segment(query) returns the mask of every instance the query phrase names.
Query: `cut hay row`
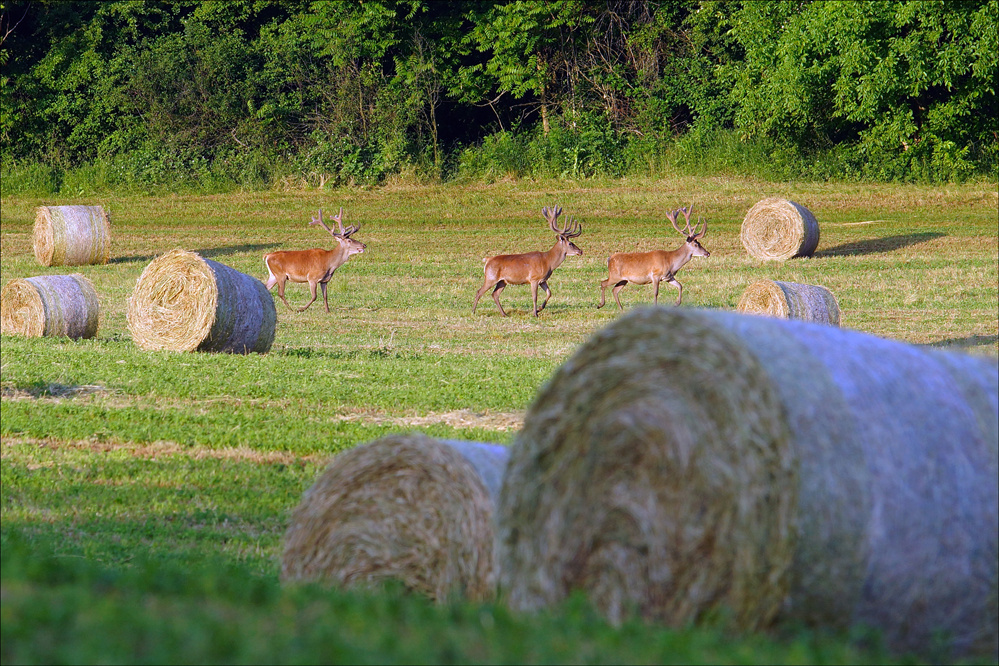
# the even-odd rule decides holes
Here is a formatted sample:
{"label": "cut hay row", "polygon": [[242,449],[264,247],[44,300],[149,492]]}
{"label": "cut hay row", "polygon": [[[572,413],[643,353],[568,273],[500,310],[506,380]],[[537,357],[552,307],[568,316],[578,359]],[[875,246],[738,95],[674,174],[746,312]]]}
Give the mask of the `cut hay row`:
{"label": "cut hay row", "polygon": [[840,310],[835,296],[830,290],[822,286],[769,280],[760,280],[747,287],[736,306],[738,312],[827,324],[840,326]]}
{"label": "cut hay row", "polygon": [[782,619],[835,627],[864,625],[880,629],[892,649],[926,650],[938,636],[946,637],[955,653],[996,653],[999,508],[999,371],[996,360],[926,350],[834,327],[723,312],[642,308],[628,314],[595,335],[560,368],[531,405],[511,453],[498,510],[501,587],[514,609],[535,609],[561,602],[573,589],[583,589],[611,620],[620,620],[634,607],[645,617],[678,627],[725,609],[742,629],[757,629]]}
{"label": "cut hay row", "polygon": [[805,207],[795,202],[779,198],[767,198],[754,205],[747,213],[741,226],[740,239],[747,252],[754,258],[762,260],[785,260],[795,257],[807,257],[813,254],[819,243],[819,226],[813,214]]}
{"label": "cut hay row", "polygon": [[102,206],[41,206],[37,208],[33,232],[33,246],[36,259],[42,266],[69,266],[99,264],[107,264],[110,256],[110,219]]}
{"label": "cut hay row", "polygon": [[494,511],[508,454],[506,446],[436,439],[418,434],[389,436],[340,453],[306,493],[295,510],[285,538],[281,576],[284,581],[323,580],[345,587],[374,585],[387,580],[401,581],[405,587],[441,601],[458,594],[477,601],[494,597],[496,580]]}
{"label": "cut hay row", "polygon": [[199,351],[243,353],[268,351],[273,343],[276,321],[276,311],[272,297],[259,280],[222,264],[202,257],[195,253],[177,249],[158,257],[149,264],[140,276],[128,304],[127,315],[128,328],[136,345],[145,350]]}
{"label": "cut hay row", "polygon": [[100,315],[99,300],[93,284],[84,276],[77,274],[67,275],[47,275],[11,280],[4,287],[0,296],[0,318],[3,334],[31,337],[55,337],[64,336],[76,339],[93,338],[98,330]]}

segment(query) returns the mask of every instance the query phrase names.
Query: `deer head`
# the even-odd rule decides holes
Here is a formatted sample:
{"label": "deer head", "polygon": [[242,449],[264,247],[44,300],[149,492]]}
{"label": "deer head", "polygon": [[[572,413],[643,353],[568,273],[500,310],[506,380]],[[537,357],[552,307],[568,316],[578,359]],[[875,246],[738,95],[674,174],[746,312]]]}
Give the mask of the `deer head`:
{"label": "deer head", "polygon": [[563,213],[561,206],[556,206],[552,208],[542,207],[542,213],[549,223],[551,230],[555,233],[558,238],[559,243],[566,243],[567,255],[580,256],[583,254],[581,249],[572,242],[571,239],[580,236],[582,232],[581,223],[577,223],[571,218],[564,227],[560,228],[557,221],[559,216]]}
{"label": "deer head", "polygon": [[366,248],[365,244],[351,238],[351,235],[357,232],[361,227],[354,225],[344,228],[342,220],[344,212],[342,206],[338,213],[332,218],[338,223],[339,233],[335,232],[322,221],[322,209],[318,210],[318,217],[313,217],[309,225],[319,225],[329,232],[347,252],[348,256],[354,254],[363,252]]}

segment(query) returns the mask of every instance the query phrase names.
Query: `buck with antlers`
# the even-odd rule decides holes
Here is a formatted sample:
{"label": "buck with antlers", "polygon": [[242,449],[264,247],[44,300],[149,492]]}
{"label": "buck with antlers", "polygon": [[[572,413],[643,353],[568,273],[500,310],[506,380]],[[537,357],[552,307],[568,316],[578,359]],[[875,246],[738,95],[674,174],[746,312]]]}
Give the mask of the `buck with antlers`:
{"label": "buck with antlers", "polygon": [[352,255],[362,253],[366,248],[365,244],[350,237],[361,227],[352,225],[345,229],[342,223],[343,211],[341,207],[339,213],[333,217],[339,227],[339,233],[332,230],[323,222],[321,208],[318,218],[313,217],[309,225],[320,225],[335,238],[338,244],[336,248],[329,250],[319,248],[293,251],[279,251],[266,254],[263,259],[269,273],[265,287],[269,290],[276,284],[278,288],[278,295],[288,308],[294,311],[286,299],[284,293],[286,282],[308,283],[312,297],[309,303],[296,311],[303,312],[317,299],[316,287],[321,286],[326,312],[330,312],[327,295],[327,285],[336,270],[346,262]]}
{"label": "buck with antlers", "polygon": [[[473,305],[473,315],[481,296],[491,287],[495,287],[491,295],[502,316],[508,316],[499,301],[499,295],[507,284],[518,285],[531,284],[534,317],[539,316],[552,294],[547,282],[554,270],[562,264],[566,256],[581,256],[583,251],[570,240],[579,236],[582,232],[581,224],[570,220],[564,228],[560,228],[557,223],[558,218],[562,213],[561,207],[550,208],[544,207],[542,213],[557,238],[555,245],[546,252],[533,252],[521,254],[500,255],[484,259],[485,282],[477,292]],[[546,292],[546,298],[539,309],[537,300],[539,287]]]}
{"label": "buck with antlers", "polygon": [[[654,302],[658,303],[659,284],[662,280],[678,288],[677,306],[681,304],[682,286],[675,278],[677,272],[693,257],[709,257],[710,253],[698,241],[706,234],[706,220],[698,233],[690,224],[693,205],[679,210],[665,213],[676,231],[685,237],[685,244],[671,251],[658,251],[612,254],[608,260],[609,277],[601,282],[601,296],[598,309],[605,304],[605,289],[613,284],[612,292],[619,308],[623,310],[618,293],[629,283],[654,285]],[[681,213],[685,217],[686,227],[681,230],[676,219]]]}

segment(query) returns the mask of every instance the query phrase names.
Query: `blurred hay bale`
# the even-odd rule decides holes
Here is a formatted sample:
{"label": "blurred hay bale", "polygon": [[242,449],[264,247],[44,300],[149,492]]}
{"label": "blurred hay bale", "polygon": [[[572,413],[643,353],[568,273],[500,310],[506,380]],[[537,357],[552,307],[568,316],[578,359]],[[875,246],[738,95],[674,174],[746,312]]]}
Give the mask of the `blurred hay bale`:
{"label": "blurred hay bale", "polygon": [[70,266],[108,263],[110,254],[110,223],[108,215],[102,206],[41,206],[37,208],[33,234],[33,246],[36,259],[42,266]]}
{"label": "blurred hay bale", "polygon": [[497,514],[501,588],[514,608],[533,609],[556,603],[579,588],[614,622],[635,608],[645,617],[680,627],[726,607],[740,628],[755,630],[783,619],[831,627],[868,626],[882,631],[888,645],[897,650],[925,650],[943,635],[955,653],[996,653],[999,508],[999,368],[996,361],[927,350],[829,326],[714,311],[639,308],[596,334],[558,370],[530,407],[510,456]]}
{"label": "blurred hay bale", "polygon": [[76,339],[95,337],[99,326],[100,309],[98,296],[92,282],[80,274],[66,275],[46,275],[8,281],[0,295],[0,318],[3,334],[31,337],[47,336],[52,337],[65,336]]}
{"label": "blurred hay bale", "polygon": [[760,280],[747,287],[740,299],[737,308],[739,312],[828,324],[840,326],[840,311],[835,295],[828,289],[821,286],[770,280]]}
{"label": "blurred hay bale", "polygon": [[819,242],[819,226],[813,214],[805,207],[792,201],[779,198],[767,198],[754,205],[747,213],[741,227],[740,238],[746,250],[752,257],[762,260],[785,260],[795,257],[807,257],[813,254]]}
{"label": "blurred hay bale", "polygon": [[283,580],[325,580],[341,586],[370,585],[389,579],[399,580],[407,587],[441,602],[456,593],[478,601],[493,598],[496,584],[494,509],[508,455],[507,447],[480,443],[433,439],[419,434],[392,435],[338,454],[309,490],[295,510],[285,538],[281,576]]}
{"label": "blurred hay bale", "polygon": [[263,284],[257,279],[194,253],[178,249],[156,258],[143,271],[129,300],[127,312],[128,327],[134,341],[143,350],[199,351],[243,353],[255,352],[264,353],[270,349],[275,335],[276,312],[272,297]]}

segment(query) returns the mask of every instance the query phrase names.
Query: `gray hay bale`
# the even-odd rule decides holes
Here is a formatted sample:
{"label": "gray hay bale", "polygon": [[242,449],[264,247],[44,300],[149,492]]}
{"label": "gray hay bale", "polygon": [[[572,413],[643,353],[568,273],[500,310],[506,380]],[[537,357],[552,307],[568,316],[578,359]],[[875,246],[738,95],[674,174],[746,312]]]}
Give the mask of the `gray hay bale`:
{"label": "gray hay bale", "polygon": [[583,589],[613,622],[634,608],[648,618],[679,627],[726,607],[740,628],[754,630],[784,619],[831,627],[866,626],[880,630],[891,649],[928,650],[938,634],[947,638],[954,653],[996,654],[999,508],[999,367],[997,361],[924,349],[834,327],[723,312],[641,308],[599,331],[567,361],[538,395],[511,452],[498,511],[501,587],[515,609],[537,609],[563,600],[572,589]]}
{"label": "gray hay bale", "polygon": [[509,455],[506,447],[484,443],[433,439],[420,434],[391,435],[338,454],[305,495],[295,510],[285,537],[281,576],[284,581],[323,580],[344,587],[373,585],[388,579],[400,581],[409,589],[443,602],[456,594],[475,600],[493,599],[496,589],[496,554],[494,514],[503,472]]}
{"label": "gray hay bale", "polygon": [[3,333],[28,337],[57,337],[64,336],[76,339],[95,337],[99,326],[100,312],[98,295],[91,281],[79,274],[66,275],[47,275],[12,280],[5,285],[0,296],[0,319]]}
{"label": "gray hay bale", "polygon": [[37,208],[33,234],[33,248],[36,259],[42,266],[68,266],[98,264],[107,264],[110,256],[110,219],[102,206],[42,206]]}
{"label": "gray hay bale", "polygon": [[276,311],[272,297],[260,280],[192,252],[177,249],[158,257],[149,264],[139,278],[128,305],[127,314],[128,327],[133,339],[139,347],[147,351],[158,350],[244,353],[266,353],[272,345],[276,326]]}
{"label": "gray hay bale", "polygon": [[747,287],[740,299],[737,308],[739,312],[840,326],[840,310],[835,295],[828,289],[822,286],[769,280],[760,280]]}
{"label": "gray hay bale", "polygon": [[813,214],[805,207],[795,202],[779,198],[767,198],[754,205],[745,216],[740,233],[740,238],[746,250],[752,257],[762,260],[785,260],[795,257],[809,257],[814,253],[819,241],[819,226]]}

